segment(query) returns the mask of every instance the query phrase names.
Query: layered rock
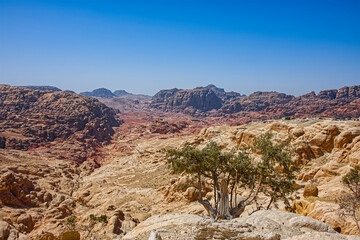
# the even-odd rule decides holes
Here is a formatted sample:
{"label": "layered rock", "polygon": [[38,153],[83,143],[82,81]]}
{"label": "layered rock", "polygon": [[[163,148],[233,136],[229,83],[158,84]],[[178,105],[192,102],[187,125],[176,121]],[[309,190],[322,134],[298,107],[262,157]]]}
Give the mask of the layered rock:
{"label": "layered rock", "polygon": [[[26,150],[0,149],[0,206],[0,221],[5,221],[6,235],[13,229],[19,238],[25,234],[33,238],[54,239],[68,232],[79,235],[69,230],[68,218],[76,215],[75,230],[83,239],[88,233],[83,227],[93,227],[92,236],[98,239],[118,239],[127,234],[135,239],[147,239],[152,232],[164,239],[184,239],[242,238],[249,237],[259,239],[352,239],[329,230],[328,225],[339,232],[347,234],[357,234],[356,226],[349,217],[342,218],[338,213],[339,207],[334,201],[334,197],[346,190],[341,183],[341,178],[359,161],[360,137],[358,130],[360,123],[356,121],[337,121],[313,119],[281,120],[251,123],[247,125],[207,127],[196,136],[182,130],[173,134],[173,122],[179,127],[180,123],[167,119],[157,122],[154,118],[154,111],[145,114],[149,121],[149,125],[125,118],[127,131],[122,131],[111,144],[103,147],[102,152],[103,165],[86,175],[89,161],[85,161],[80,167],[60,158],[58,154],[49,158],[48,154],[56,149],[41,148]],[[166,165],[166,158],[162,149],[170,147],[181,147],[189,145],[201,148],[211,141],[216,141],[224,151],[230,151],[236,147],[245,145],[252,146],[255,137],[270,130],[275,140],[290,140],[295,152],[294,159],[301,167],[297,182],[300,201],[293,203],[298,213],[317,219],[326,224],[305,220],[297,215],[290,215],[255,213],[247,217],[257,206],[249,206],[241,218],[227,222],[220,221],[213,223],[200,216],[207,213],[197,201],[199,193],[196,180],[185,174],[175,176]],[[212,203],[213,199],[211,182],[203,181],[202,194]],[[97,216],[106,215],[108,222],[91,222],[90,214]],[[238,189],[238,200],[248,195],[245,189]],[[265,195],[259,195],[258,204],[269,202]],[[149,133],[153,123],[155,130],[166,134]],[[190,214],[183,217],[176,217],[167,214],[186,214]],[[71,142],[66,146],[72,149],[75,142]],[[166,217],[151,217],[159,214]],[[190,123],[192,118],[187,116]],[[58,143],[57,140],[49,143]],[[301,188],[308,185],[306,189]]]}
{"label": "layered rock", "polygon": [[277,106],[285,104],[291,101],[294,97],[294,96],[276,92],[256,92],[246,97],[244,97],[239,100],[233,100],[226,104],[222,108],[223,113],[234,113],[242,111],[254,111],[256,112],[265,110],[267,107],[277,105]]}
{"label": "layered rock", "polygon": [[5,85],[0,85],[0,128],[1,148],[26,150],[30,148],[45,147],[51,146],[57,148],[63,146],[64,150],[69,147],[67,143],[76,143],[72,146],[78,146],[81,152],[85,153],[85,155],[78,154],[73,159],[81,162],[86,159],[87,152],[91,155],[91,150],[102,145],[102,143],[108,143],[114,133],[113,127],[119,126],[119,122],[115,117],[115,112],[95,99],[67,92],[39,91]]}
{"label": "layered rock", "polygon": [[180,90],[176,89],[166,90],[161,91],[155,95],[152,99],[151,107],[159,109],[166,111],[184,111],[185,113],[194,114],[198,111],[204,112],[209,111],[215,109],[219,109],[222,105],[222,100],[215,93],[212,89],[206,88],[197,88],[192,90]]}
{"label": "layered rock", "polygon": [[[244,96],[234,92],[226,92],[222,89],[218,88],[213,85],[187,90],[172,89],[159,91],[152,99],[149,106],[152,108],[168,111],[182,112],[188,114],[196,116],[221,116],[225,117],[230,115],[234,118],[238,118],[240,123],[244,123],[248,122],[252,119],[266,119],[277,118],[281,116],[308,117],[316,116],[321,117],[356,118],[360,116],[360,99],[360,86],[344,87],[338,90],[334,89],[321,91],[317,94],[313,92],[296,97],[282,93],[274,92],[256,92],[248,96]],[[206,96],[202,102],[197,96]],[[213,95],[208,95],[206,91],[213,91]],[[213,96],[215,95],[218,99]]]}
{"label": "layered rock", "polygon": [[274,240],[283,239],[307,239],[311,236],[312,239],[344,239],[360,239],[359,237],[342,235],[338,233],[333,229],[324,223],[314,219],[296,214],[281,211],[267,210],[261,210],[249,216],[239,218],[228,221],[224,220],[219,220],[215,222],[205,218],[195,215],[182,215],[178,214],[153,216],[140,224],[122,239],[147,239],[148,236],[157,235],[159,239],[229,239],[270,239]]}

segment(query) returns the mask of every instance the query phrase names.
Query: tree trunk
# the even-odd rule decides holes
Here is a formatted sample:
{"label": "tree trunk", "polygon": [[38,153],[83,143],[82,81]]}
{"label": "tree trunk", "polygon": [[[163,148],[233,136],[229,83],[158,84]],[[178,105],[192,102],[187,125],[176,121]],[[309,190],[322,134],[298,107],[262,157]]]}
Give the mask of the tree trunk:
{"label": "tree trunk", "polygon": [[230,215],[229,208],[229,200],[228,189],[228,185],[226,180],[222,179],[220,183],[220,193],[219,191],[220,198],[218,201],[217,215],[216,219],[230,219],[233,217]]}
{"label": "tree trunk", "polygon": [[201,179],[201,175],[202,174],[198,173],[198,183],[199,197],[198,202],[204,206],[204,207],[207,211],[211,218],[215,219],[216,217],[216,212],[212,206],[211,205],[209,201],[205,199],[206,200],[203,200],[202,195]]}
{"label": "tree trunk", "polygon": [[198,202],[203,205],[204,209],[205,208],[212,219],[216,219],[216,212],[213,208],[208,200],[204,199],[199,199]]}

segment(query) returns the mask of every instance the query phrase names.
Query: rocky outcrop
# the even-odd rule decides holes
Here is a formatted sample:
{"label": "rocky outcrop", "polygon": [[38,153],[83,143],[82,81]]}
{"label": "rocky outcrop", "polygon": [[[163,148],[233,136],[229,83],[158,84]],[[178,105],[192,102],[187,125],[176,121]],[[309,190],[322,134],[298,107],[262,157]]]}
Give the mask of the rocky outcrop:
{"label": "rocky outcrop", "polygon": [[180,131],[188,126],[188,124],[186,121],[182,121],[175,123],[169,123],[168,121],[162,120],[157,120],[150,124],[149,129],[150,132],[153,133],[167,134],[170,133],[179,133]]}
{"label": "rocky outcrop", "polygon": [[[297,212],[325,223],[336,231],[345,234],[357,234],[357,229],[351,218],[347,217],[342,218],[338,213],[339,206],[334,202],[334,198],[347,189],[341,184],[341,179],[350,169],[351,164],[357,165],[359,160],[360,138],[356,130],[360,125],[359,121],[339,121],[312,119],[279,120],[261,121],[239,126],[223,126],[207,127],[195,136],[185,129],[170,135],[172,123],[180,124],[177,120],[161,117],[160,123],[154,119],[154,112],[150,112],[146,114],[149,124],[129,118],[125,119],[127,131],[122,131],[111,144],[103,147],[101,158],[105,163],[90,174],[86,174],[89,160],[78,166],[60,158],[58,154],[49,159],[47,153],[54,154],[56,145],[49,149],[44,147],[24,151],[9,149],[0,149],[0,220],[8,223],[7,229],[16,228],[20,239],[20,233],[36,239],[56,239],[69,230],[68,217],[76,216],[75,229],[84,238],[88,232],[82,228],[92,226],[88,215],[107,216],[107,222],[96,222],[91,235],[99,239],[120,239],[126,234],[137,239],[148,239],[150,234],[166,239],[207,239],[242,237],[248,236],[258,239],[280,239],[296,239],[345,239],[349,237],[327,231],[324,225],[288,215],[266,215],[256,216],[256,212],[247,217],[257,206],[250,206],[239,220],[210,222],[207,218],[201,216],[207,214],[203,207],[195,201],[199,198],[196,179],[185,174],[176,175],[167,168],[165,155],[162,150],[171,147],[193,146],[202,148],[210,141],[216,141],[224,151],[230,151],[239,146],[251,146],[256,136],[271,130],[274,139],[290,141],[295,151],[293,158],[301,168],[296,183],[299,202],[293,203]],[[214,199],[211,181],[207,182],[203,178],[202,195],[212,202]],[[238,201],[249,195],[247,189],[238,188]],[[260,193],[257,204],[268,204],[270,199]],[[163,216],[170,214],[190,214],[183,217],[151,217],[159,214]],[[155,134],[149,132],[151,124],[155,124],[154,130],[159,129],[167,134]],[[303,188],[310,183],[316,184],[317,188]],[[75,143],[67,145],[70,152]],[[185,121],[192,124],[190,115]],[[153,223],[149,224],[146,219],[153,219]],[[279,200],[278,206],[281,210],[283,206]],[[57,140],[48,143],[61,144]]]}
{"label": "rocky outcrop", "polygon": [[[172,89],[160,91],[153,97],[149,106],[153,108],[165,111],[170,111],[181,112],[195,116],[225,117],[230,115],[234,118],[238,118],[240,123],[245,123],[255,119],[266,119],[277,118],[281,116],[308,117],[316,116],[321,117],[356,118],[360,117],[360,86],[344,87],[338,90],[334,89],[321,91],[317,94],[313,92],[296,97],[282,93],[274,92],[256,92],[248,96],[244,96],[234,92],[225,92],[224,90],[213,85],[187,90]],[[197,95],[202,96],[206,96],[206,100],[201,100]],[[212,95],[206,94],[206,90],[215,93]],[[212,96],[215,95],[219,100]]]}
{"label": "rocky outcrop", "polygon": [[219,109],[222,105],[222,100],[215,93],[212,89],[208,88],[198,88],[190,90],[181,90],[175,89],[167,90],[163,90],[157,93],[153,98],[150,106],[154,108],[159,109],[166,111],[175,111],[181,112],[183,111],[189,114],[194,114],[198,111],[203,112],[209,111],[215,109]]}
{"label": "rocky outcrop", "polygon": [[233,100],[223,106],[221,110],[225,113],[234,113],[242,111],[256,111],[256,112],[265,110],[267,107],[277,105],[282,105],[287,103],[291,101],[294,97],[294,96],[276,92],[256,92],[246,97],[244,97],[239,100]]}
{"label": "rocky outcrop", "polygon": [[62,90],[56,87],[50,86],[18,86],[20,87],[29,89],[33,90],[46,91],[62,91]]}
{"label": "rocky outcrop", "polygon": [[360,117],[360,112],[352,106],[354,105],[358,106],[357,101],[360,95],[359,86],[354,86],[350,87],[345,87],[338,90],[326,90],[322,91],[317,95],[313,92],[297,97],[274,92],[268,93],[257,92],[236,101],[232,101],[221,108],[224,113],[235,113],[243,111],[248,112],[263,112],[273,117],[278,117],[283,115],[288,116],[302,117],[313,116],[334,117],[353,118]]}
{"label": "rocky outcrop", "polygon": [[[77,147],[76,154],[73,159],[80,162],[86,159],[93,149],[100,146],[104,143],[108,143],[114,133],[113,127],[119,126],[120,121],[115,118],[115,112],[95,99],[71,93],[65,92],[39,91],[5,85],[0,85],[0,147],[4,148],[26,150],[30,148],[35,148],[43,146],[51,146],[68,150],[68,143],[77,143],[71,145]],[[83,156],[79,153],[86,153]]]}
{"label": "rocky outcrop", "polygon": [[115,95],[119,97],[120,96],[128,95],[132,94],[124,90],[116,90],[112,93]]}
{"label": "rocky outcrop", "polygon": [[23,207],[32,205],[32,200],[30,194],[30,192],[34,190],[34,185],[32,181],[26,178],[21,175],[16,175],[12,172],[7,172],[1,176],[0,185],[0,202],[4,205],[15,207]]}
{"label": "rocky outcrop", "polygon": [[82,92],[79,94],[83,95],[93,97],[112,98],[117,96],[108,89],[104,88],[99,88],[97,89],[96,89],[90,92]]}
{"label": "rocky outcrop", "polygon": [[267,239],[271,240],[288,239],[309,239],[308,236],[317,236],[311,239],[355,239],[360,239],[359,237],[342,235],[338,233],[333,229],[323,222],[296,214],[281,211],[269,210],[262,210],[251,215],[230,220],[231,221],[223,220],[214,221],[195,215],[181,215],[179,214],[154,216],[141,223],[122,239],[146,239],[152,232],[156,232],[160,239],[246,239]]}

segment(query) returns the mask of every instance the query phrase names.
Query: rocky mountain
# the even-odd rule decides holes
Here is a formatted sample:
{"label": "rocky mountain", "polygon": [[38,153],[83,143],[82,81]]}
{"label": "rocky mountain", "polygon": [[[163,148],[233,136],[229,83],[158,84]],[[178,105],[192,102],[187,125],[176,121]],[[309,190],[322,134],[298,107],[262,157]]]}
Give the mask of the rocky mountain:
{"label": "rocky mountain", "polygon": [[81,162],[91,155],[93,150],[105,143],[109,143],[111,137],[114,133],[113,127],[119,126],[119,121],[115,117],[115,112],[95,99],[68,92],[56,91],[41,91],[5,85],[0,85],[0,146],[3,148],[24,150],[41,147],[48,147],[56,141],[56,148],[69,148],[69,143],[78,148],[71,151],[64,151],[68,154],[74,153],[72,159]]}
{"label": "rocky mountain", "polygon": [[159,109],[165,111],[169,111],[182,112],[193,115],[199,112],[205,112],[220,109],[224,102],[229,98],[234,98],[241,97],[241,95],[237,93],[227,93],[222,89],[218,88],[213,85],[209,85],[206,87],[198,87],[194,89],[186,90],[181,90],[176,88],[167,90],[162,90],[160,91],[152,97],[150,105],[151,108]]}
{"label": "rocky mountain", "polygon": [[83,95],[93,97],[112,98],[117,96],[108,89],[104,88],[99,88],[97,89],[96,89],[90,92],[82,92],[79,94]]}
{"label": "rocky mountain", "polygon": [[292,100],[294,96],[276,92],[259,92],[251,93],[251,95],[243,97],[240,99],[229,99],[229,101],[223,105],[221,111],[225,113],[235,113],[243,111],[252,111],[256,112],[264,110],[268,107],[276,105],[276,106],[280,106]]}
{"label": "rocky mountain", "polygon": [[360,117],[359,100],[360,102],[360,86],[353,86],[349,87],[344,87],[338,90],[325,90],[320,92],[317,95],[313,92],[294,98],[289,102],[278,105],[269,106],[267,109],[264,109],[265,112],[270,113],[279,113],[283,115],[293,116],[297,117],[306,116],[320,116],[327,117],[350,118],[356,118]]}
{"label": "rocky mountain", "polygon": [[131,93],[126,92],[128,91],[122,90],[116,90],[112,93],[115,93],[113,94],[117,96],[120,97],[118,96],[130,95]]}
{"label": "rocky mountain", "polygon": [[33,90],[48,91],[62,91],[62,90],[56,87],[50,86],[18,86],[20,87],[27,88]]}
{"label": "rocky mountain", "polygon": [[274,92],[256,92],[247,96],[242,95],[234,92],[225,92],[224,90],[213,85],[209,85],[206,87],[199,87],[194,89],[184,90],[175,89],[161,90],[151,98],[150,108],[168,111],[181,112],[195,116],[225,116],[231,114],[235,117],[240,117],[249,116],[254,113],[261,115],[265,115],[269,118],[274,118],[285,115],[286,116],[304,117],[313,116],[336,117],[355,118],[360,116],[359,106],[360,92],[360,86],[344,87],[338,90],[334,89],[321,91],[317,95],[313,92],[296,97],[282,93]]}

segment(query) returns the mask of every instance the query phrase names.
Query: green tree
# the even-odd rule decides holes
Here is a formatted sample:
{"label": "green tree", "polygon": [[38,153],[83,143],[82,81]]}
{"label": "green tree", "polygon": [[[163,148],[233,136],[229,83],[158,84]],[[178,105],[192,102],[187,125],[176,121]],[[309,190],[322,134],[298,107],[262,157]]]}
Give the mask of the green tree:
{"label": "green tree", "polygon": [[360,234],[359,218],[358,213],[360,206],[360,166],[356,166],[356,167],[351,169],[350,172],[345,175],[342,180],[343,184],[348,188],[349,192],[341,194],[336,200],[340,207],[342,215],[347,215],[353,218],[359,232]]}
{"label": "green tree", "polygon": [[[215,142],[211,142],[202,149],[197,149],[191,146],[187,146],[181,149],[170,149],[166,150],[167,159],[170,166],[176,173],[180,173],[184,172],[196,176],[198,180],[199,197],[198,202],[203,205],[209,214],[214,219],[229,219],[240,216],[248,205],[252,203],[256,198],[260,190],[271,197],[270,204],[280,199],[287,199],[286,196],[294,190],[293,188],[295,176],[293,172],[297,170],[291,159],[291,152],[289,146],[289,142],[278,143],[274,144],[271,140],[271,134],[265,134],[256,139],[253,147],[248,149],[248,151],[229,152],[223,152]],[[213,207],[207,199],[203,199],[201,192],[201,186],[202,178],[211,179],[213,184],[215,205]],[[249,195],[243,200],[237,202],[237,189],[241,187],[249,189]],[[249,152],[261,154],[261,161],[254,161]]]}
{"label": "green tree", "polygon": [[261,161],[258,165],[258,167],[262,173],[262,185],[261,192],[270,197],[270,200],[266,208],[268,209],[271,205],[276,203],[278,200],[282,200],[285,204],[287,208],[290,208],[290,202],[288,201],[294,199],[289,195],[296,190],[295,185],[296,176],[295,174],[299,169],[294,163],[291,158],[293,152],[289,140],[277,142],[271,141],[272,135],[271,133],[266,133],[255,139],[252,151],[261,155]]}

